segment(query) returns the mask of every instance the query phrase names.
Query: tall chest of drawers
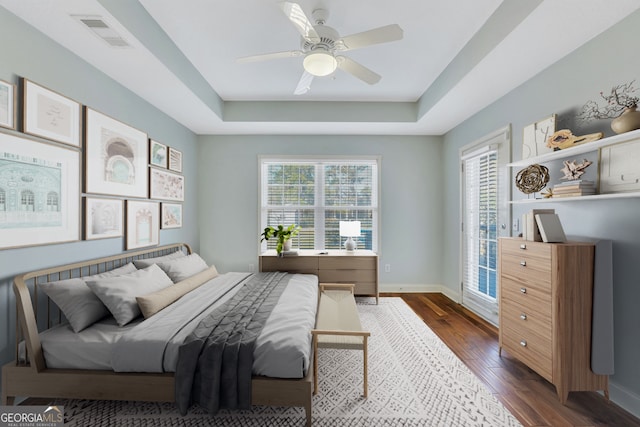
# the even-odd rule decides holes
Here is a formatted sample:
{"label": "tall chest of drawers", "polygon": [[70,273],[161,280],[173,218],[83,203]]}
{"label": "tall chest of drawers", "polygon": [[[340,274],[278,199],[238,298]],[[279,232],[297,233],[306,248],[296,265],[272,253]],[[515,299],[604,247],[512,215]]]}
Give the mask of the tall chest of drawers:
{"label": "tall chest of drawers", "polygon": [[499,338],[500,354],[504,349],[535,371],[555,386],[561,403],[566,403],[569,391],[588,391],[603,390],[608,398],[608,376],[594,374],[590,368],[593,274],[595,249],[593,244],[576,242],[564,243],[547,243],[527,241],[517,238],[500,238],[499,243],[499,299],[500,317]]}
{"label": "tall chest of drawers", "polygon": [[351,252],[336,250],[331,250],[321,254],[317,251],[307,250],[300,250],[298,256],[278,257],[275,251],[269,250],[259,256],[259,271],[285,271],[296,273],[316,274],[320,283],[355,283],[355,295],[375,296],[377,303],[379,298],[378,281],[378,257],[376,253],[368,250],[359,250]]}

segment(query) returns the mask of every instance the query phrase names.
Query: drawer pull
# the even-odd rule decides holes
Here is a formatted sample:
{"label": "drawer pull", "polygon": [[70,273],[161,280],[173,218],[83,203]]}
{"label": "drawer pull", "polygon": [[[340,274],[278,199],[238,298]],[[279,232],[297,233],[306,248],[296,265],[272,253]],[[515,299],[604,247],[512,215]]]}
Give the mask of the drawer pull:
{"label": "drawer pull", "polygon": [[520,290],[521,293],[525,294],[527,293],[527,289],[523,287],[521,287]]}
{"label": "drawer pull", "polygon": [[526,320],[527,319],[527,315],[523,313],[520,315],[520,319],[522,320]]}
{"label": "drawer pull", "polygon": [[526,261],[522,260],[524,261],[520,261],[520,265],[522,266],[526,266]]}
{"label": "drawer pull", "polygon": [[525,250],[526,250],[526,244],[520,244],[520,249]]}
{"label": "drawer pull", "polygon": [[522,340],[521,339],[520,344],[522,347],[526,347],[527,345],[527,344],[526,340]]}

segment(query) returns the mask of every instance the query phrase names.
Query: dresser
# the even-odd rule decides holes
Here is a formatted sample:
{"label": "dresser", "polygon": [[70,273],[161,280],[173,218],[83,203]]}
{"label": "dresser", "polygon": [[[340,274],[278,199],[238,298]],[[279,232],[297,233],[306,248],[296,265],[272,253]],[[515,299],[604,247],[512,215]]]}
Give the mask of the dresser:
{"label": "dresser", "polygon": [[504,349],[554,385],[561,402],[566,403],[569,391],[592,391],[603,390],[608,399],[608,376],[594,374],[591,369],[591,335],[594,247],[592,243],[571,242],[567,243],[549,243],[526,241],[519,238],[500,238],[499,243],[498,273],[499,281],[499,304],[500,314],[499,341],[500,355]]}
{"label": "dresser", "polygon": [[[320,283],[355,283],[355,295],[376,296],[376,304],[379,298],[378,277],[378,257],[376,253],[366,250],[357,250],[352,252],[337,250],[324,251],[312,250],[300,250],[297,256],[278,257],[274,250],[269,250],[259,256],[259,271],[284,271],[295,273],[316,274]],[[328,252],[323,255],[319,252]]]}

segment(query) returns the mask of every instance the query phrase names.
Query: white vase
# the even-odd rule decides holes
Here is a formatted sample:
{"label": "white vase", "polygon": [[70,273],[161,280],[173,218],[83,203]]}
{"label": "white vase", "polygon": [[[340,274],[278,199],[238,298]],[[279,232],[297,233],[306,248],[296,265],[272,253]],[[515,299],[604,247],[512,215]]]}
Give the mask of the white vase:
{"label": "white vase", "polygon": [[291,244],[292,244],[291,240],[287,240],[283,242],[283,251],[290,251],[291,249]]}

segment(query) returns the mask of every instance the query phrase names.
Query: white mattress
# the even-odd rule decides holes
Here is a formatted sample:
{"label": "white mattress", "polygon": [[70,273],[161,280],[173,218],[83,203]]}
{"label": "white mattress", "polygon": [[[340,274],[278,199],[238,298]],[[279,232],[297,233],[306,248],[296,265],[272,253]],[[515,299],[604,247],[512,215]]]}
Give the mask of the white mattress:
{"label": "white mattress", "polygon": [[[317,302],[317,276],[295,274],[281,296],[279,302],[270,315],[257,341],[254,356],[253,374],[279,378],[300,378],[305,375],[310,365],[311,349],[311,337],[310,330],[314,327]],[[149,357],[129,358],[125,362],[120,355],[112,358],[120,337],[144,322],[142,317],[123,327],[119,327],[113,318],[106,318],[78,333],[74,333],[68,324],[62,324],[45,331],[40,334],[45,360],[48,368],[64,369],[114,370],[127,372],[174,372],[177,361],[178,348],[190,331],[182,330],[174,336],[172,340],[165,344],[165,353],[155,358],[161,361],[161,368],[154,367],[146,361]],[[123,367],[123,363],[131,365]]]}

